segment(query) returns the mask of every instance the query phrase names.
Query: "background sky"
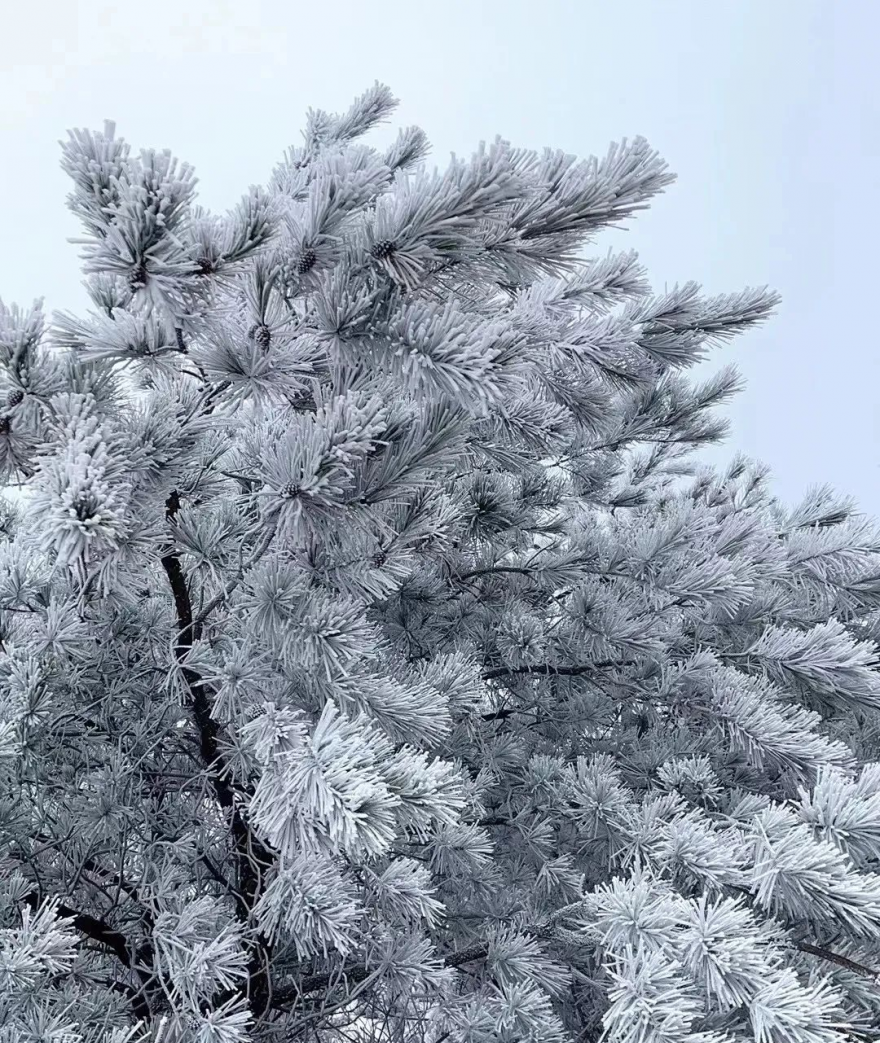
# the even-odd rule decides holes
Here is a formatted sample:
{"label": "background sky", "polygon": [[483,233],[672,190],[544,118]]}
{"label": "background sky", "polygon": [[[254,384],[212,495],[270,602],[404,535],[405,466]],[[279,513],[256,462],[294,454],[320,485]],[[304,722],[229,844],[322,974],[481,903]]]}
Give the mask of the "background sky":
{"label": "background sky", "polygon": [[70,126],[100,128],[108,117],[134,147],[167,147],[197,167],[202,204],[220,211],[234,204],[252,183],[264,183],[285,148],[298,142],[308,107],[339,111],[376,79],[387,83],[402,101],[394,122],[367,140],[385,144],[401,125],[416,123],[428,133],[438,165],[499,134],[520,146],[561,148],[582,156],[604,152],[610,140],[642,134],[665,156],[680,180],[628,229],[606,234],[596,250],[638,248],[657,288],[694,278],[712,293],[769,283],[784,295],[776,320],[719,352],[709,366],[735,361],[748,380],[747,389],[730,408],[731,438],[710,457],[720,463],[738,449],[771,465],[781,497],[794,501],[811,486],[826,482],[856,498],[864,510],[880,516],[880,373],[876,261],[880,230],[880,80],[875,49],[880,33],[880,0],[382,0],[309,0],[151,0],[150,4],[97,0],[7,0],[0,16],[0,296],[8,304],[45,296],[48,308],[84,310],[76,248],[65,241],[80,230],[63,205],[69,186],[58,165],[58,141]]}

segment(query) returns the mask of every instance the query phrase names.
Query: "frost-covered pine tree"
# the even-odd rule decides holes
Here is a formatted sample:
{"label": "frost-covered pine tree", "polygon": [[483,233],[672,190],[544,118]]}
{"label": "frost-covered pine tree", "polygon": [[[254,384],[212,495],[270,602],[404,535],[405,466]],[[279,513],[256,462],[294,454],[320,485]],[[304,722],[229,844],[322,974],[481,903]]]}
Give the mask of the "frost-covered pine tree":
{"label": "frost-covered pine tree", "polygon": [[394,108],[390,92],[377,85],[340,116],[311,112],[303,144],[225,217],[195,205],[193,172],[164,152],[133,153],[113,131],[73,133],[63,148],[94,312],[83,318],[2,307],[0,451],[5,485],[0,566],[0,1039],[5,1043],[279,1043],[296,1040],[390,1043],[746,1043],[830,1043],[877,1038],[880,1027],[880,671],[880,535],[846,503],[821,490],[791,511],[772,498],[763,469],[741,460],[722,475],[694,469],[693,451],[724,434],[712,410],[739,386],[729,369],[701,384],[681,375],[712,347],[767,317],[776,299],[763,289],[707,299],[691,283],[655,297],[632,253],[585,260],[594,236],[644,207],[672,178],[641,138],[588,161],[496,143],[431,174],[423,134],[410,128],[383,154],[358,140]]}

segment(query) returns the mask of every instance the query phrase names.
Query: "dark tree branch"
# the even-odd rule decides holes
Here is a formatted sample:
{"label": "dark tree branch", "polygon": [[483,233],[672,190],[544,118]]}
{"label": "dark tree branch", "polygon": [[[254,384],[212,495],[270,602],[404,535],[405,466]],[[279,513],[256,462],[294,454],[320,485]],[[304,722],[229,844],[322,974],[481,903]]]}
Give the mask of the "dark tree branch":
{"label": "dark tree branch", "polygon": [[[140,908],[143,918],[148,925],[152,927],[154,919],[151,909],[144,901],[137,887],[125,878],[122,874],[104,866],[90,856],[86,856],[81,863],[83,869],[103,879],[107,879],[109,883],[118,888]],[[44,833],[39,833],[33,839],[43,844],[54,846],[58,845],[59,852],[73,862],[71,856],[67,854],[57,840]],[[24,858],[30,857],[25,853]]]}
{"label": "dark tree branch", "polygon": [[517,566],[500,566],[495,566],[472,570],[461,574],[457,578],[463,581],[469,579],[487,575],[502,574],[515,574],[527,576],[534,576],[540,574],[540,569],[533,569]]}
{"label": "dark tree branch", "polygon": [[[100,944],[117,958],[123,966],[137,975],[141,983],[140,991],[126,985],[126,991],[129,996],[136,1017],[147,1020],[151,1017],[151,1010],[145,992],[150,983],[149,977],[136,965],[134,949],[124,934],[112,928],[102,920],[88,914],[81,913],[62,903],[56,906],[59,915],[64,918],[69,918],[77,931]],[[24,903],[36,912],[41,905],[39,896],[32,891],[23,898]],[[152,960],[152,950],[146,954]]]}
{"label": "dark tree branch", "polygon": [[[184,665],[186,657],[201,634],[201,622],[194,618],[189,589],[179,556],[171,550],[160,559],[174,599],[177,621],[175,654],[192,700],[192,711],[198,734],[201,757],[209,771],[213,790],[218,803],[230,816],[236,866],[237,890],[243,902],[236,902],[240,918],[246,918],[260,897],[264,872],[274,863],[274,855],[251,831],[239,809],[219,745],[220,725],[211,715],[213,692],[198,672]],[[251,991],[251,997],[264,1002],[269,990],[268,973],[272,944],[260,935],[255,941],[246,979]],[[180,508],[179,494],[174,490],[166,502],[166,516],[172,521]]]}
{"label": "dark tree branch", "polygon": [[516,708],[504,708],[493,712],[489,712],[481,715],[481,719],[486,721],[499,720],[503,720],[518,713],[524,713],[528,710]]}
{"label": "dark tree branch", "polygon": [[[569,676],[578,676],[598,670],[635,665],[633,660],[621,661],[614,661],[608,660],[585,664],[566,666],[562,665],[546,664],[518,667],[502,667],[485,671],[482,675],[482,680],[489,680],[507,676],[522,675]],[[493,719],[491,716],[483,719]]]}
{"label": "dark tree branch", "polygon": [[838,953],[804,942],[799,942],[796,947],[801,951],[818,957],[826,961],[837,965],[876,982],[880,979],[880,972],[871,969]]}
{"label": "dark tree branch", "polygon": [[444,959],[445,966],[455,968],[462,966],[467,963],[484,959],[488,955],[489,949],[488,943],[477,943],[467,948],[450,954]]}
{"label": "dark tree branch", "polygon": [[[339,973],[326,972],[309,975],[292,985],[276,989],[273,995],[273,1006],[280,1008],[286,1003],[299,997],[326,990],[337,980],[350,984],[362,982],[374,972],[375,968],[370,968],[363,964],[349,964]],[[446,967],[456,968],[468,963],[484,959],[488,955],[489,947],[487,943],[477,943],[462,950],[448,954],[443,961]]]}

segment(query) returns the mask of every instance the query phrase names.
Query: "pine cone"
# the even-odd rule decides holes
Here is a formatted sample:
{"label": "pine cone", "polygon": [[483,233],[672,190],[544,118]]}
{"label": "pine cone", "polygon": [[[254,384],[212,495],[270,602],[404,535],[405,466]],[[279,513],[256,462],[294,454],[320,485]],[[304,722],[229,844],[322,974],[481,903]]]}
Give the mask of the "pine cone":
{"label": "pine cone", "polygon": [[129,273],[128,280],[129,289],[134,292],[144,288],[146,286],[148,275],[145,265],[141,263]]}
{"label": "pine cone", "polygon": [[396,251],[396,244],[391,240],[379,240],[371,247],[371,253],[373,257],[379,260],[384,260],[391,256]]}
{"label": "pine cone", "polygon": [[295,266],[295,269],[298,275],[303,275],[307,273],[313,268],[317,261],[317,256],[314,250],[310,249],[306,249],[302,253]]}
{"label": "pine cone", "polygon": [[263,349],[267,349],[271,341],[271,332],[268,326],[264,324],[260,324],[253,327],[251,334],[252,338],[257,345]]}
{"label": "pine cone", "polygon": [[22,402],[25,396],[23,391],[18,388],[14,388],[8,393],[7,400],[7,405],[12,409]]}

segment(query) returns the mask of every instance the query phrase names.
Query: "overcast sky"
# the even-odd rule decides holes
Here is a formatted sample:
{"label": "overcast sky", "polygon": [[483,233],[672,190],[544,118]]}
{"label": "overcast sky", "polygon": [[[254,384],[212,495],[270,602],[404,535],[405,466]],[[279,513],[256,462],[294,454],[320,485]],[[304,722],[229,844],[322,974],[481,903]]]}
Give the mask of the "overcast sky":
{"label": "overcast sky", "polygon": [[737,448],[770,464],[781,496],[793,501],[813,484],[829,482],[880,516],[880,394],[876,270],[880,225],[880,95],[876,43],[880,33],[880,0],[412,0],[301,2],[294,0],[152,0],[148,5],[97,0],[7,0],[0,14],[0,294],[6,304],[45,296],[48,308],[85,308],[75,248],[65,241],[79,230],[63,204],[68,185],[58,166],[58,141],[69,126],[101,127],[108,117],[135,147],[167,147],[196,166],[204,205],[225,210],[253,183],[263,183],[286,147],[297,142],[307,107],[339,111],[376,79],[388,83],[402,101],[394,126],[372,135],[377,144],[389,140],[398,125],[416,123],[428,132],[438,164],[500,134],[519,146],[555,146],[580,155],[604,151],[611,140],[642,134],[667,158],[680,180],[628,229],[604,236],[598,247],[638,248],[657,288],[694,278],[713,293],[767,282],[783,293],[783,306],[775,321],[718,354],[717,362],[736,361],[749,386],[729,411],[733,433],[713,459],[723,461]]}

